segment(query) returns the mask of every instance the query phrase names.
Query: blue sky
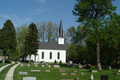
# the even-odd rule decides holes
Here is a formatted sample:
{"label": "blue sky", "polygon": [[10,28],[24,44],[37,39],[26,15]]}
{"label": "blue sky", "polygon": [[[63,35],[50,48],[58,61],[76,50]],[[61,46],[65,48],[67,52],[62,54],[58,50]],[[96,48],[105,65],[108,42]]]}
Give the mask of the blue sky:
{"label": "blue sky", "polygon": [[[74,16],[72,12],[74,5],[76,2],[76,0],[0,0],[0,30],[3,26],[3,24],[4,24],[6,20],[10,19],[13,23],[15,27],[19,27],[24,24],[27,24],[29,26],[30,23],[33,22],[36,24],[36,23],[46,21],[51,21],[57,24],[61,23],[60,22],[60,17],[62,16],[63,29],[65,30],[72,26],[78,27],[77,26],[80,24],[74,20],[76,20],[76,16]],[[117,0],[113,2],[114,6],[117,6],[116,12],[120,15],[120,0]]]}

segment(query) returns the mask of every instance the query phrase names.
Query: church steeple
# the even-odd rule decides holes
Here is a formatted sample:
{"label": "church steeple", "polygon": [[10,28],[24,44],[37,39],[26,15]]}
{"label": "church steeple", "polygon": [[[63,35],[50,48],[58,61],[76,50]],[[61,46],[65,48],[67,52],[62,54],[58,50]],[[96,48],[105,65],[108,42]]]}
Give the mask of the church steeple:
{"label": "church steeple", "polygon": [[59,37],[63,37],[63,33],[62,22],[62,16],[60,20],[59,32]]}
{"label": "church steeple", "polygon": [[62,21],[62,17],[60,20],[59,32],[58,43],[59,44],[63,44],[64,46],[64,38],[63,34]]}

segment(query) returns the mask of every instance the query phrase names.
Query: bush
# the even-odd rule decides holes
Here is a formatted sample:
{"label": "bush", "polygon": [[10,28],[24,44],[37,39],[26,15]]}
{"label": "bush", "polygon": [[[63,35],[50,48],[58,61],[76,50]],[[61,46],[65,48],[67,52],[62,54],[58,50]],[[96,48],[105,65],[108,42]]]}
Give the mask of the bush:
{"label": "bush", "polygon": [[61,59],[59,63],[62,64],[62,63]]}
{"label": "bush", "polygon": [[56,64],[57,62],[55,59],[54,63]]}

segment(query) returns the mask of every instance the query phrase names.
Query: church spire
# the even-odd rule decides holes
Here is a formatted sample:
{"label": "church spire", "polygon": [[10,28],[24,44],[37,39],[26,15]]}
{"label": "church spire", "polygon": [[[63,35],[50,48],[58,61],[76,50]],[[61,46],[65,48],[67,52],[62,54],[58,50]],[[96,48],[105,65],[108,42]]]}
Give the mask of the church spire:
{"label": "church spire", "polygon": [[62,16],[60,20],[59,32],[59,37],[63,37],[63,33],[62,22]]}

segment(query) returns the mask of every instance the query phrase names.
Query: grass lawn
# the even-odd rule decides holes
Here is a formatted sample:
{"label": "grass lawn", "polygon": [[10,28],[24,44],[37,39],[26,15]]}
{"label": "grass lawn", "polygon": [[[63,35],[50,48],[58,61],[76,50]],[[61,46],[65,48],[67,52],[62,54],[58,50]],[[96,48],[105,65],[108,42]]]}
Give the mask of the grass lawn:
{"label": "grass lawn", "polygon": [[0,63],[0,67],[5,66],[3,65],[11,64],[9,63]]}
{"label": "grass lawn", "polygon": [[[13,64],[9,66],[4,69],[0,72],[0,80],[4,80],[7,73],[10,68],[14,65],[16,64]],[[3,64],[7,64],[9,63],[5,63]]]}
{"label": "grass lawn", "polygon": [[[79,77],[79,80],[90,80],[91,74],[93,74],[94,80],[101,80],[101,75],[108,75],[109,79],[110,80],[120,80],[120,75],[114,75],[114,73],[118,71],[118,69],[114,71],[112,70],[106,70],[98,71],[98,73],[91,73],[89,69],[87,70],[81,70],[78,68],[73,68],[63,65],[65,66],[60,66],[60,68],[56,68],[42,67],[41,63],[40,65],[39,63],[37,67],[35,67],[35,65],[31,63],[29,68],[27,65],[21,66],[20,65],[15,69],[14,76],[14,80],[23,80],[23,77],[36,77],[37,79],[38,80],[53,80],[68,79],[73,79],[75,80],[76,77]],[[28,75],[19,75],[19,71],[28,72]],[[72,73],[72,70],[77,70],[76,75],[71,76],[70,73]],[[59,72],[59,69],[64,69],[67,71],[65,72]],[[32,72],[29,70],[42,70],[39,72]],[[65,76],[61,76],[61,73],[67,73],[67,75]],[[81,72],[84,72],[84,75],[80,75]],[[45,72],[45,70],[50,70],[50,72]],[[26,64],[28,64],[27,62]]]}

